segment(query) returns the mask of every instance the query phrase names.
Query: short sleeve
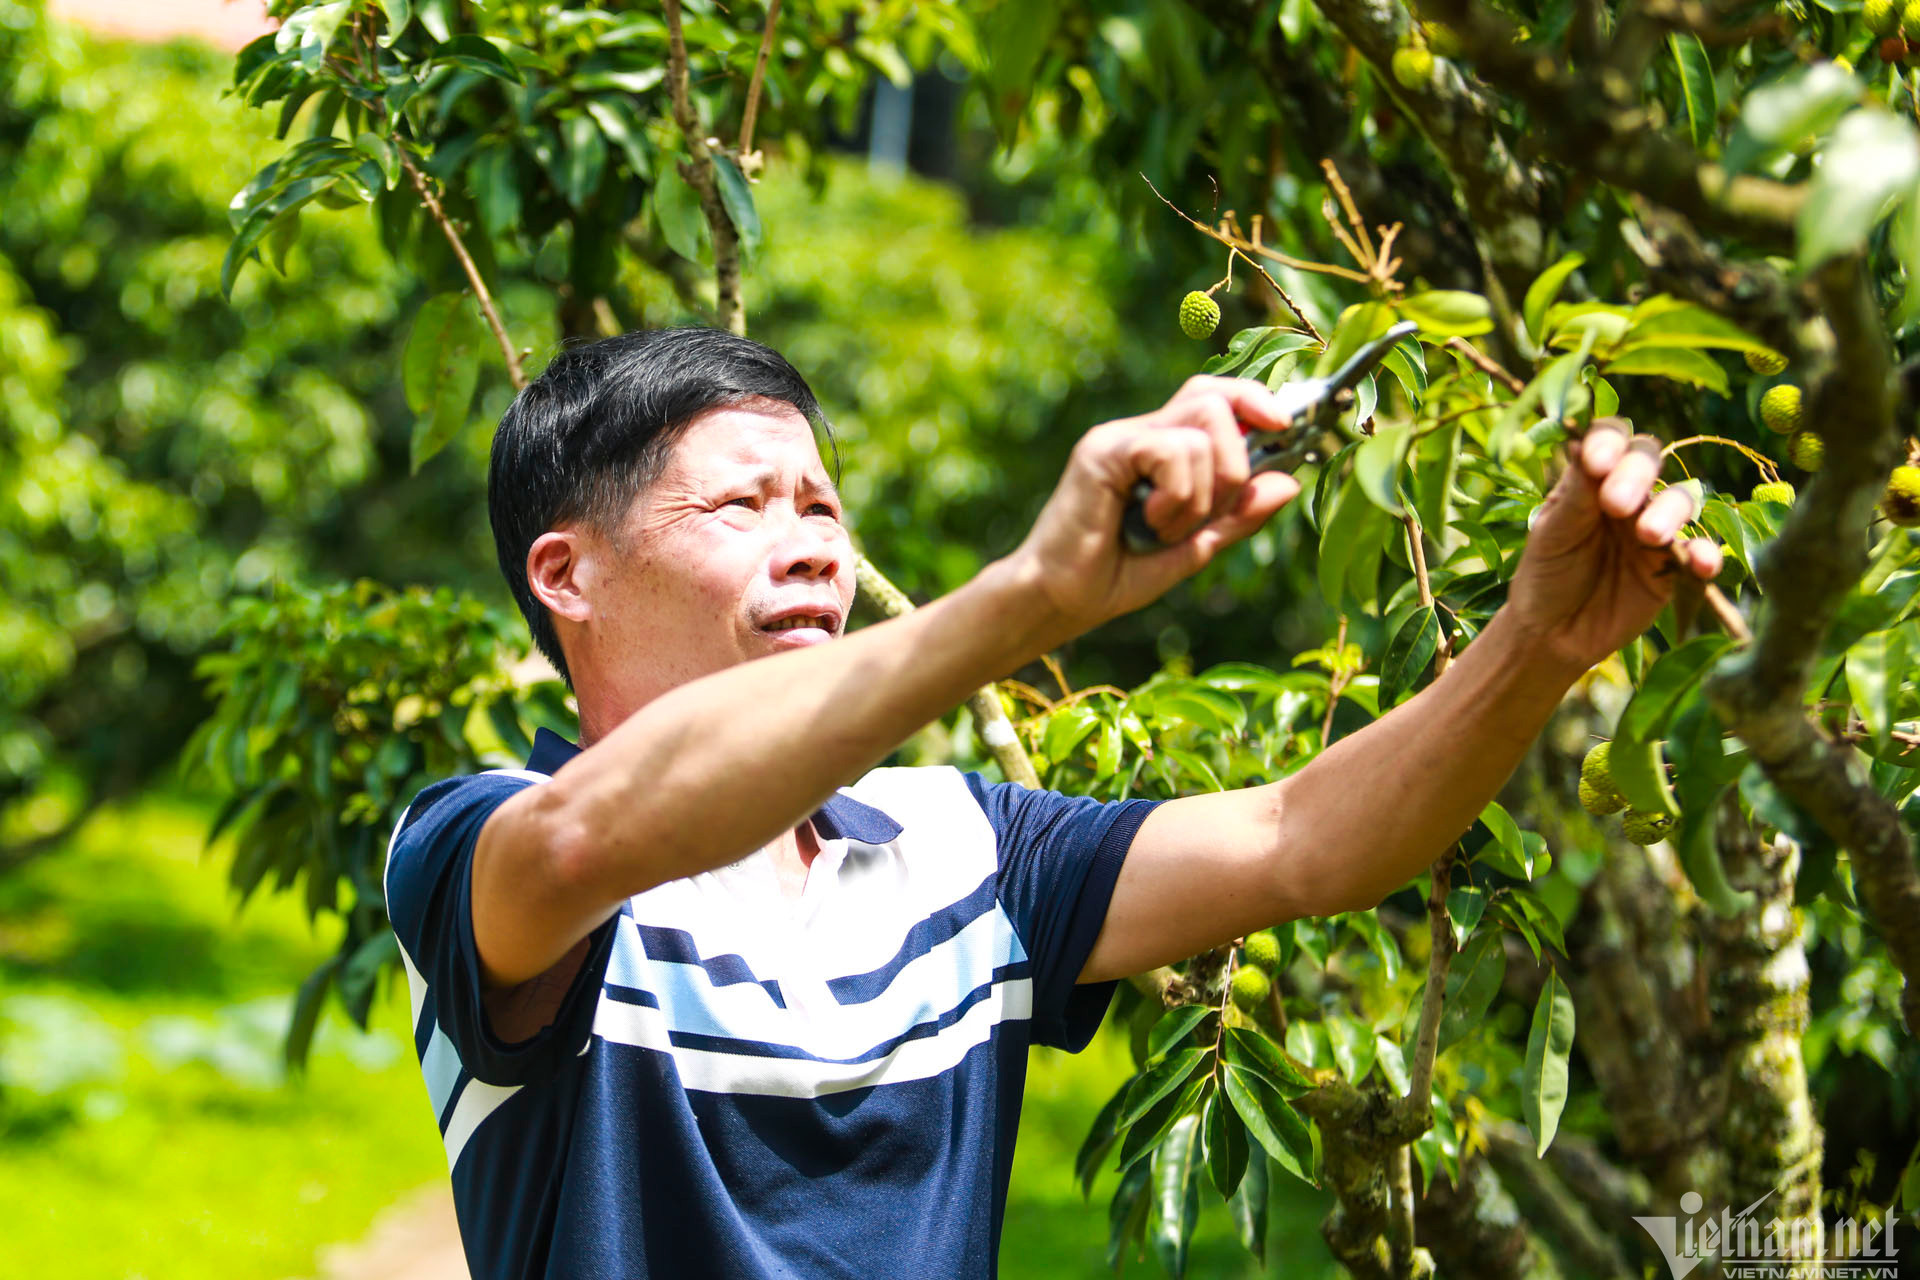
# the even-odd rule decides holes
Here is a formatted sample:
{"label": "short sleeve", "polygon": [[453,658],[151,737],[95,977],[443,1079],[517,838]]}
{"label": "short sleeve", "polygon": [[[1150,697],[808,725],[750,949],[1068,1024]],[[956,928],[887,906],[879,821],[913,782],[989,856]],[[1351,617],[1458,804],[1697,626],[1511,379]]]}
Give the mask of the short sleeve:
{"label": "short sleeve", "polygon": [[1115,982],[1075,985],[1104,923],[1121,865],[1139,827],[1158,802],[1143,800],[1104,802],[1006,783],[989,784],[978,773],[968,773],[965,780],[994,828],[999,856],[999,898],[1030,958],[1034,994],[1031,1031],[1034,1042],[1077,1052],[1090,1041],[1107,1009]]}
{"label": "short sleeve", "polygon": [[548,1075],[587,1042],[617,918],[611,918],[591,934],[588,952],[551,1024],[527,1040],[507,1044],[492,1033],[484,1011],[482,978],[472,924],[471,870],[479,833],[489,816],[509,797],[543,779],[531,774],[486,773],[428,786],[411,803],[390,845],[386,874],[388,914],[411,971],[408,978],[425,986],[417,995],[416,1041],[424,1046],[436,1028],[448,1038],[466,1072],[488,1084],[519,1085]]}

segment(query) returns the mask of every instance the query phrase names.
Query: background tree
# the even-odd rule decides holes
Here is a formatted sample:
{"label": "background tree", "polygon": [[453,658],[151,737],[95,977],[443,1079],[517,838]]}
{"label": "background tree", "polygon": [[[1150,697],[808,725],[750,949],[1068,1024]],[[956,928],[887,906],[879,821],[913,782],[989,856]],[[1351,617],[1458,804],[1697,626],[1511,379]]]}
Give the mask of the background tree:
{"label": "background tree", "polygon": [[[753,188],[768,149],[814,174],[829,123],[854,109],[871,67],[897,83],[940,59],[959,66],[1013,173],[1076,170],[1153,245],[1206,246],[1258,318],[1202,367],[1275,382],[1330,365],[1399,318],[1420,326],[1355,399],[1351,447],[1312,475],[1297,508],[1180,599],[1242,618],[1289,586],[1312,594],[1299,645],[1219,626],[1242,661],[1199,667],[1211,634],[1158,644],[1163,671],[1076,689],[1060,666],[1016,686],[1024,746],[1047,785],[1105,795],[1184,793],[1280,777],[1435,678],[1498,605],[1564,439],[1617,408],[1654,433],[1734,565],[1718,590],[1684,594],[1651,632],[1591,675],[1511,789],[1427,874],[1375,911],[1294,924],[1136,981],[1126,1002],[1142,1071],[1103,1111],[1081,1160],[1087,1186],[1112,1162],[1115,1260],[1146,1238],[1177,1275],[1203,1199],[1219,1195],[1258,1252],[1270,1189],[1285,1176],[1325,1182],[1337,1198],[1325,1238],[1354,1275],[1628,1275],[1660,1260],[1632,1217],[1673,1212],[1683,1192],[1816,1227],[1825,1208],[1861,1216],[1915,1191],[1911,1100],[1920,900],[1911,851],[1915,693],[1909,686],[1920,472],[1902,470],[1913,408],[1894,362],[1907,342],[1920,158],[1904,42],[1873,14],[1585,3],[1400,5],[1144,1],[1119,7],[1001,3],[974,19],[951,6],[807,5],[744,16],[669,2],[663,12],[339,0],[282,8],[281,33],[241,53],[235,91],[307,133],[241,191],[225,278],[298,242],[301,212],[317,203],[370,205],[389,249],[438,292],[417,311],[404,362],[416,465],[461,433],[486,361],[518,383],[535,351],[492,300],[512,278],[550,281],[557,332],[579,335],[645,321],[659,282],[739,330],[770,224]],[[274,869],[349,921],[341,954],[308,985],[304,1019],[331,983],[362,1013],[388,954],[376,885],[379,838],[420,782],[519,746],[529,722],[565,716],[558,690],[520,687],[505,670],[501,626],[455,605],[365,588],[282,595],[234,614],[231,653],[208,662],[220,707],[191,749],[233,793],[243,882]],[[983,738],[971,717],[913,743],[908,758],[981,761]],[[1813,1229],[1797,1247],[1812,1257],[1853,1246]],[[929,566],[945,582],[968,571],[964,554]]]}

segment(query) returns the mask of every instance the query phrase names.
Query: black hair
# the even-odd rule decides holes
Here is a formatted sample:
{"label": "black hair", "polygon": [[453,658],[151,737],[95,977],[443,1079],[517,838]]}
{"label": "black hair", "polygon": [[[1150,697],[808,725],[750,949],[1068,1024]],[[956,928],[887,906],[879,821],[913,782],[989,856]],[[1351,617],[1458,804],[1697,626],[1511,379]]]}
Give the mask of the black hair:
{"label": "black hair", "polygon": [[515,399],[503,416],[492,443],[488,485],[489,516],[500,566],[537,646],[571,685],[571,676],[549,612],[530,589],[525,560],[536,538],[572,520],[611,534],[637,495],[660,476],[671,448],[689,423],[703,412],[762,398],[789,403],[826,436],[838,471],[837,444],[808,384],[785,358],[767,346],[722,330],[700,326],[635,331],[563,350]]}

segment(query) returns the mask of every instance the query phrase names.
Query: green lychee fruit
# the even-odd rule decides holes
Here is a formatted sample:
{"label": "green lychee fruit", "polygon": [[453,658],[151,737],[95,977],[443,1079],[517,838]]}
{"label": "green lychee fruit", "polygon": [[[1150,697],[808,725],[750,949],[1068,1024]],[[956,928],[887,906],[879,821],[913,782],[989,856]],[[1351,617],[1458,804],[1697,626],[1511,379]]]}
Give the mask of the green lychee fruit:
{"label": "green lychee fruit", "polygon": [[1864,0],[1861,13],[1863,23],[1874,36],[1887,36],[1893,34],[1899,22],[1899,6],[1896,0]]}
{"label": "green lychee fruit", "polygon": [[1792,484],[1782,481],[1759,484],[1752,491],[1751,500],[1775,502],[1790,505],[1795,501],[1795,492]]}
{"label": "green lychee fruit", "polygon": [[1907,0],[1900,12],[1898,22],[1899,34],[1910,43],[1920,40],[1920,0]]}
{"label": "green lychee fruit", "polygon": [[1765,426],[1778,434],[1788,434],[1798,429],[1801,424],[1803,414],[1802,393],[1798,386],[1784,382],[1769,389],[1760,398],[1760,413]]}
{"label": "green lychee fruit", "polygon": [[1774,376],[1784,371],[1788,365],[1788,360],[1783,354],[1773,351],[1746,350],[1742,355],[1749,369],[1756,373],[1766,376]]}
{"label": "green lychee fruit", "polygon": [[1242,946],[1242,953],[1246,964],[1271,974],[1279,964],[1281,953],[1280,941],[1272,929],[1266,929],[1248,935]]}
{"label": "green lychee fruit", "polygon": [[1578,783],[1578,794],[1581,805],[1588,812],[1596,816],[1601,816],[1617,812],[1625,806],[1625,799],[1616,791],[1604,790],[1583,778]]}
{"label": "green lychee fruit", "polygon": [[1271,990],[1271,979],[1265,971],[1250,964],[1237,969],[1231,983],[1231,997],[1234,1004],[1244,1012],[1254,1013],[1263,1007]]}
{"label": "green lychee fruit", "polygon": [[1675,824],[1675,819],[1664,814],[1628,809],[1623,817],[1622,830],[1627,839],[1643,846],[1655,844],[1666,838]]}
{"label": "green lychee fruit", "polygon": [[1920,525],[1920,467],[1904,465],[1894,469],[1889,478],[1879,506],[1889,521],[1897,525],[1909,527]]}
{"label": "green lychee fruit", "polygon": [[1791,435],[1788,444],[1788,458],[1796,468],[1809,472],[1818,471],[1824,463],[1824,440],[1818,433],[1811,430],[1803,429]]}
{"label": "green lychee fruit", "polygon": [[1211,336],[1219,324],[1221,313],[1218,305],[1208,294],[1198,291],[1191,291],[1183,299],[1179,307],[1178,317],[1181,330],[1189,338],[1200,340]]}
{"label": "green lychee fruit", "polygon": [[1403,45],[1396,49],[1391,61],[1392,74],[1400,85],[1408,89],[1419,89],[1430,83],[1434,68],[1434,57],[1431,51],[1418,45]]}

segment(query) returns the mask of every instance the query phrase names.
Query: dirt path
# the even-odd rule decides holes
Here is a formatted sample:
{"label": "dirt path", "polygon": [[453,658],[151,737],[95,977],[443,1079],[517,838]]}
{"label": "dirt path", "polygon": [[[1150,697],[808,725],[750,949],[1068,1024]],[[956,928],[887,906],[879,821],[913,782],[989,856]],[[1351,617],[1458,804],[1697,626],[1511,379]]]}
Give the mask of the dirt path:
{"label": "dirt path", "polygon": [[379,1213],[365,1238],[349,1244],[329,1246],[321,1251],[317,1280],[470,1280],[458,1236],[449,1185],[440,1182],[416,1191]]}

